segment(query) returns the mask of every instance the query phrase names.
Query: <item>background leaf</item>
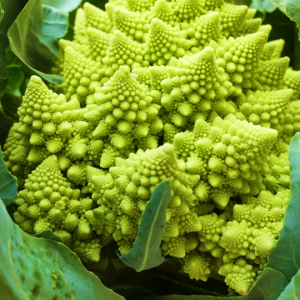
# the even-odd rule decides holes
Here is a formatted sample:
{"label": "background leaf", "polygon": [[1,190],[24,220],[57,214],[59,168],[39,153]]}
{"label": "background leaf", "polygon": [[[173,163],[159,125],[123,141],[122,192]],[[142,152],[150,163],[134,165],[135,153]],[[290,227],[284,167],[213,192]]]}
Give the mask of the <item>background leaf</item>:
{"label": "background leaf", "polygon": [[299,40],[300,38],[300,9],[299,0],[273,0],[277,5],[279,9],[289,17],[292,21],[296,22],[297,26],[299,30]]}
{"label": "background leaf", "polygon": [[299,300],[300,298],[300,269],[294,277],[293,277],[291,281],[287,286],[283,292],[277,300]]}
{"label": "background leaf", "polygon": [[5,162],[3,160],[2,151],[0,147],[0,197],[3,201],[6,206],[8,206],[17,196],[17,185],[16,178],[7,170]]}
{"label": "background leaf", "polygon": [[81,1],[82,0],[63,0],[65,1],[57,0],[43,0],[43,5],[46,5],[51,6],[59,10],[67,12],[70,12],[74,10],[80,5]]}
{"label": "background leaf", "polygon": [[300,159],[299,161],[300,153],[300,133],[297,133],[294,137],[289,148],[289,159],[291,170],[291,188],[292,192],[291,196],[291,200],[286,212],[285,223],[284,227],[280,234],[280,238],[275,248],[272,252],[269,258],[269,262],[267,266],[281,271],[287,278],[290,281],[300,268],[300,227]]}
{"label": "background leaf", "polygon": [[171,198],[171,180],[166,179],[156,186],[153,192],[150,200],[147,204],[144,212],[142,215],[141,222],[139,226],[138,235],[134,243],[133,248],[130,253],[120,256],[120,259],[127,265],[133,268],[138,272],[159,266],[164,260],[161,254],[160,246],[162,237],[164,233],[166,224],[166,212],[167,206]]}
{"label": "background leaf", "polygon": [[58,39],[62,38],[68,31],[68,9],[73,10],[80,1],[76,0],[75,2],[67,1],[45,1],[46,5],[44,4],[42,0],[29,0],[24,8],[10,28],[8,32],[9,42],[12,50],[17,57],[29,68],[38,75],[49,82],[55,84],[63,82],[64,79],[60,76],[53,74],[48,74],[50,68],[58,52]]}
{"label": "background leaf", "polygon": [[125,299],[104,286],[99,279],[93,274],[85,269],[76,255],[61,243],[46,239],[31,236],[21,230],[17,225],[13,223],[7,212],[3,203],[1,201],[0,206],[0,226],[2,230],[0,237],[0,258],[1,262],[0,275],[0,287],[2,299],[17,300],[28,300],[32,299],[41,300],[67,299],[112,300],[120,300]]}
{"label": "background leaf", "polygon": [[8,44],[7,32],[9,28],[17,16],[24,6],[27,1],[25,0],[1,0],[0,7],[0,12],[1,10],[0,17],[0,97],[3,95],[8,79],[5,57],[5,50]]}

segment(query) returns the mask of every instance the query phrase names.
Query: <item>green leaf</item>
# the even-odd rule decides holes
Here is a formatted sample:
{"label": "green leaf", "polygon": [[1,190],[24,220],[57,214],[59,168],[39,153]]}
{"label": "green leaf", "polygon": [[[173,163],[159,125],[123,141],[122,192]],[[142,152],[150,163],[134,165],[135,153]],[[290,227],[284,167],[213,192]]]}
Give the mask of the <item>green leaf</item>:
{"label": "green leaf", "polygon": [[296,22],[297,26],[299,30],[299,40],[300,38],[300,9],[299,0],[273,0],[277,5],[280,10],[284,13],[285,13],[287,17],[289,17],[292,21]]}
{"label": "green leaf", "polygon": [[8,206],[17,196],[17,185],[16,178],[8,171],[5,163],[3,160],[2,151],[0,147],[0,197],[3,201],[6,206]]}
{"label": "green leaf", "polygon": [[171,180],[166,179],[156,186],[143,214],[139,228],[138,235],[134,243],[133,248],[130,253],[120,256],[120,259],[127,265],[133,268],[138,272],[159,266],[164,260],[161,254],[160,246],[162,237],[164,233],[166,224],[166,209],[171,197]]}
{"label": "green leaf", "polygon": [[251,5],[250,7],[255,9],[263,13],[271,13],[277,9],[278,8],[278,4],[273,0],[253,0]]}
{"label": "green leaf", "polygon": [[18,300],[28,300],[32,299],[41,300],[78,299],[101,300],[124,300],[124,298],[104,286],[99,279],[92,273],[86,270],[76,255],[67,247],[61,243],[58,243],[52,240],[31,236],[21,230],[17,225],[13,223],[1,201],[0,206],[0,226],[1,230],[0,241],[0,258],[1,262],[0,275],[0,281],[1,299]]}
{"label": "green leaf", "polygon": [[20,89],[25,79],[25,76],[22,69],[23,65],[21,61],[17,58],[11,50],[9,46],[5,49],[5,57],[6,65],[8,73],[8,82],[5,91],[5,93],[13,95],[20,97],[22,96]]}
{"label": "green leaf", "polygon": [[70,12],[77,8],[80,5],[81,1],[82,0],[63,0],[65,1],[57,0],[43,0],[43,5],[51,6],[59,10],[67,12]]}
{"label": "green leaf", "polygon": [[8,31],[9,42],[12,50],[17,57],[28,67],[35,73],[44,79],[54,84],[61,83],[64,79],[60,76],[53,74],[48,74],[49,69],[57,55],[58,51],[58,45],[57,40],[65,35],[68,29],[68,12],[60,10],[51,6],[43,5],[42,0],[29,0],[25,7],[19,15]]}
{"label": "green leaf", "polygon": [[0,9],[0,97],[3,95],[8,79],[5,57],[5,50],[8,44],[7,32],[9,28],[15,19],[24,6],[27,0],[1,0]]}
{"label": "green leaf", "polygon": [[62,241],[61,237],[54,234],[52,230],[48,229],[44,231],[34,235],[34,236],[38,238],[42,238],[52,240],[58,242],[62,242]]}
{"label": "green leaf", "polygon": [[300,300],[300,269],[292,279],[290,283],[289,283],[283,292],[277,300]]}
{"label": "green leaf", "polygon": [[297,133],[294,137],[289,148],[289,158],[291,169],[291,189],[292,191],[290,204],[287,209],[284,227],[280,234],[280,238],[275,248],[272,252],[269,258],[269,262],[267,266],[281,271],[287,278],[290,281],[297,272],[300,267],[300,226],[300,159],[299,161],[300,153],[300,133]]}

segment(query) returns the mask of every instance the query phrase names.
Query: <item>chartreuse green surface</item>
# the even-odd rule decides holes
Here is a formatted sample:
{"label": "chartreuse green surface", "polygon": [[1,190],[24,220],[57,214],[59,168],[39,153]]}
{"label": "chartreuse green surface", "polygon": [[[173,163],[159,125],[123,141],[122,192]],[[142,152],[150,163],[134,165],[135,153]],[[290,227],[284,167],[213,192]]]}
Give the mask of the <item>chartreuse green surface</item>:
{"label": "chartreuse green surface", "polygon": [[0,281],[1,299],[18,300],[40,299],[44,300],[63,299],[84,299],[99,300],[101,299],[112,300],[125,299],[104,286],[99,279],[93,274],[85,269],[76,255],[61,243],[46,239],[33,237],[22,231],[11,219],[7,212],[3,202],[0,202],[0,225],[1,229],[0,242],[0,258],[1,262],[0,275]]}
{"label": "chartreuse green surface", "polygon": [[166,222],[166,212],[167,206],[171,198],[171,180],[166,179],[156,186],[142,216],[141,222],[139,226],[138,235],[134,243],[133,248],[130,252],[119,257],[126,264],[139,272],[145,270],[150,269],[159,265],[164,261],[160,248],[161,240],[165,230]]}

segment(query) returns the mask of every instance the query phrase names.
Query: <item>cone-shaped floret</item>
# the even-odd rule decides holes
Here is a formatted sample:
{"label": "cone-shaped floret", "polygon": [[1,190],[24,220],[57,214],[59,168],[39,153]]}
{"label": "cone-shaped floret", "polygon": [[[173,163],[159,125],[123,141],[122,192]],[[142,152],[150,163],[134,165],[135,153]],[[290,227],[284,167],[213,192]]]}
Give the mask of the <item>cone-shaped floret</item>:
{"label": "cone-shaped floret", "polygon": [[198,113],[207,111],[211,109],[211,101],[226,98],[230,92],[231,83],[226,80],[222,69],[215,64],[215,58],[213,49],[207,46],[204,50],[194,55],[182,60],[183,67],[177,70],[177,76],[172,79],[167,79],[162,82],[163,86],[169,85],[170,94],[164,94],[162,98],[162,104],[166,110],[170,112],[171,119],[175,126],[186,128],[187,123],[195,120]]}
{"label": "cone-shaped floret", "polygon": [[[151,87],[152,90],[162,91],[162,88],[161,83],[163,80],[168,78],[169,74],[168,69],[172,68],[173,67],[157,66],[155,67],[151,67],[149,70],[150,79]],[[160,104],[160,101],[159,102]]]}
{"label": "cone-shaped floret", "polygon": [[289,64],[290,60],[288,57],[284,57],[280,58],[266,61],[261,61],[256,73],[256,80],[262,85],[263,89],[267,91],[270,90],[277,90],[282,88],[283,84],[283,80],[284,76]]}
{"label": "cone-shaped floret", "polygon": [[[194,23],[188,26],[188,34],[193,42],[193,47],[197,47],[197,51],[198,50],[202,50],[204,47],[208,46],[211,41],[218,42],[222,37],[221,33],[220,20],[220,16],[218,12],[213,12],[202,16],[196,19]],[[192,48],[193,53],[196,49]]]}
{"label": "cone-shaped floret", "polygon": [[[246,121],[237,120],[232,114],[223,121],[220,117],[216,118],[212,126],[204,121],[197,121],[195,126],[194,133],[195,137],[201,137],[195,142],[196,149],[196,153],[187,158],[186,168],[189,173],[207,176],[209,183],[216,188],[229,184],[231,187],[243,190],[244,181],[254,181],[257,177],[256,172],[262,168],[277,137],[277,131],[272,129],[256,126]],[[208,167],[206,170],[205,165]]]}
{"label": "cone-shaped floret", "polygon": [[57,57],[51,70],[52,70],[53,73],[63,76],[64,62],[64,50],[68,47],[70,47],[82,54],[86,57],[89,57],[91,53],[90,48],[87,44],[81,44],[72,41],[61,39],[59,41],[59,52]]}
{"label": "cone-shaped floret", "polygon": [[[78,226],[78,215],[77,213],[80,209],[81,204],[78,200],[79,190],[71,190],[70,185],[63,176],[59,169],[57,158],[55,155],[50,156],[29,175],[25,183],[25,190],[19,192],[20,197],[17,202],[19,213],[32,221],[32,225],[35,233],[41,232],[47,229],[53,229],[56,227],[62,227],[66,230],[72,231]],[[62,217],[65,216],[69,213],[71,213],[69,220],[68,221]],[[76,199],[70,204],[71,199]]]}
{"label": "cone-shaped floret", "polygon": [[204,7],[207,10],[215,10],[216,8],[220,8],[224,3],[226,1],[222,0],[205,0]]}
{"label": "cone-shaped floret", "polygon": [[244,5],[235,5],[227,3],[225,3],[220,7],[221,8],[216,10],[220,11],[220,21],[222,30],[222,34],[226,37],[232,36],[233,37],[237,37],[240,30],[243,26],[246,19],[247,11],[248,11],[248,7]]}
{"label": "cone-shaped floret", "polygon": [[256,269],[252,265],[248,264],[245,259],[240,258],[234,263],[224,263],[219,270],[219,275],[225,276],[225,280],[226,284],[234,290],[241,295],[245,295],[248,291],[255,280],[256,276]]}
{"label": "cone-shaped floret", "polygon": [[269,38],[269,35],[272,29],[272,26],[269,24],[265,24],[267,25],[261,25],[258,31],[261,32],[265,33]]}
{"label": "cone-shaped floret", "polygon": [[113,35],[110,45],[107,50],[107,56],[103,60],[104,65],[103,68],[103,75],[109,77],[113,76],[115,72],[119,69],[120,66],[127,65],[131,70],[135,68],[142,67],[146,67],[150,64],[148,62],[144,61],[143,57],[144,53],[141,44],[134,41],[129,38],[119,30],[116,30]]}
{"label": "cone-shaped floret", "polygon": [[152,7],[151,6],[150,12],[146,14],[148,21],[150,24],[152,19],[156,18],[161,20],[167,24],[172,25],[170,26],[175,26],[176,22],[176,18],[174,12],[174,11],[169,3],[165,0],[158,0],[154,3],[156,4]]}
{"label": "cone-shaped floret", "polygon": [[110,44],[112,37],[112,35],[96,29],[94,28],[88,28],[87,30],[88,42],[89,40],[90,54],[92,59],[98,62],[102,62],[102,59],[106,56],[106,52]]}
{"label": "cone-shaped floret", "polygon": [[130,11],[137,12],[144,12],[150,9],[150,1],[148,0],[126,0],[126,5],[125,5]]}
{"label": "cone-shaped floret", "polygon": [[283,79],[283,87],[286,88],[290,88],[294,90],[293,100],[296,100],[298,97],[300,93],[300,71],[296,71],[291,69],[287,69]]}
{"label": "cone-shaped floret", "polygon": [[209,249],[210,253],[215,257],[221,257],[217,254],[221,254],[219,252],[219,248],[220,248],[218,244],[220,241],[222,233],[222,227],[224,226],[225,222],[224,218],[220,217],[218,217],[216,213],[212,213],[202,216],[200,216],[200,220],[202,225],[202,229],[199,233],[199,237],[200,241],[204,245],[206,249]]}
{"label": "cone-shaped floret", "polygon": [[86,58],[81,54],[77,52],[71,47],[67,47],[65,50],[64,73],[65,81],[63,85],[66,92],[66,99],[76,98],[79,100],[82,106],[85,106],[86,97],[91,94],[95,92],[95,87],[99,85],[99,76],[97,73],[97,65],[91,60]]}
{"label": "cone-shaped floret", "polygon": [[113,14],[114,26],[114,30],[119,30],[123,33],[128,37],[134,40],[141,42],[145,42],[146,38],[146,34],[147,34],[149,30],[150,24],[143,14],[138,13],[129,11],[124,7],[119,6],[115,9]]}
{"label": "cone-shaped floret", "polygon": [[149,87],[149,89],[151,85],[150,80],[150,68],[136,68],[132,70],[132,75],[135,76],[136,76],[137,81]]}
{"label": "cone-shaped floret", "polygon": [[36,76],[32,76],[29,82],[24,98],[23,103],[19,109],[20,123],[19,121],[17,131],[26,136],[30,136],[29,142],[35,150],[27,158],[33,163],[40,163],[45,158],[44,155],[48,153],[38,148],[42,146],[47,148],[50,153],[57,153],[61,150],[66,139],[76,132],[76,123],[72,124],[72,120],[68,120],[66,116],[73,113],[75,109],[80,107],[77,99],[74,99],[67,103],[65,98],[62,94],[58,95],[47,88],[40,78]]}
{"label": "cone-shaped floret", "polygon": [[108,33],[111,32],[113,25],[111,23],[109,18],[107,12],[102,10],[87,2],[86,2],[83,7],[85,15],[86,28],[92,27],[94,28]]}
{"label": "cone-shaped floret", "polygon": [[246,20],[241,30],[238,34],[240,36],[245,36],[249,34],[256,33],[259,29],[261,25],[262,21],[262,19],[260,18],[255,18],[257,19]]}
{"label": "cone-shaped floret", "polygon": [[140,84],[130,72],[128,68],[123,65],[115,74],[102,88],[98,88],[94,96],[97,102],[100,106],[90,111],[85,115],[88,120],[93,113],[96,119],[93,122],[99,122],[99,124],[93,133],[94,138],[101,138],[108,137],[110,141],[111,145],[119,149],[128,148],[132,143],[134,139],[138,140],[146,137],[150,134],[162,130],[162,125],[158,124],[160,118],[157,118],[158,112],[157,106],[151,103],[152,99],[150,92],[145,85]]}
{"label": "cone-shaped floret", "polygon": [[149,35],[146,44],[146,50],[145,60],[154,65],[167,65],[171,58],[174,56],[178,58],[185,55],[186,51],[190,49],[192,45],[192,41],[188,40],[183,32],[179,31],[167,24],[160,20],[156,18],[151,21]]}
{"label": "cone-shaped floret", "polygon": [[183,272],[189,275],[190,279],[194,279],[198,280],[207,281],[208,277],[209,277],[210,271],[209,264],[211,259],[209,255],[205,253],[199,253],[199,252],[195,250],[195,251],[189,253],[183,258],[184,264],[182,268]]}
{"label": "cone-shaped floret", "polygon": [[271,41],[266,43],[263,48],[261,55],[261,60],[270,60],[279,58],[283,49],[285,42],[283,39],[279,39],[277,40]]}
{"label": "cone-shaped floret", "polygon": [[83,45],[87,43],[86,28],[86,23],[84,10],[81,8],[79,8],[76,13],[76,15],[74,25],[74,40],[75,42]]}
{"label": "cone-shaped floret", "polygon": [[241,255],[246,256],[250,250],[251,241],[252,233],[254,228],[248,226],[247,222],[243,221],[239,223],[240,222],[234,221],[229,221],[223,228],[223,234],[220,243],[221,247],[222,247],[228,252],[231,257],[236,257]]}
{"label": "cone-shaped floret", "polygon": [[243,94],[237,97],[236,103],[238,106],[239,113],[236,114],[240,116],[239,117],[243,116],[243,118],[256,125],[260,125],[266,127],[278,129],[278,125],[283,123],[285,119],[285,113],[293,95],[293,89],[285,89],[287,90],[268,91],[264,92],[260,91],[252,92],[249,91],[246,96]]}
{"label": "cone-shaped floret", "polygon": [[174,11],[178,21],[183,22],[189,23],[197,17],[206,13],[206,11],[203,6],[203,3],[199,0],[178,0],[174,6]]}
{"label": "cone-shaped floret", "polygon": [[266,41],[267,36],[263,33],[259,32],[257,33],[251,34],[244,37],[240,37],[234,40],[229,39],[221,46],[216,49],[217,62],[218,66],[224,68],[227,76],[227,80],[233,83],[235,88],[234,95],[237,96],[241,94],[243,88],[250,88],[253,84],[253,78],[254,74],[257,69],[262,48]]}

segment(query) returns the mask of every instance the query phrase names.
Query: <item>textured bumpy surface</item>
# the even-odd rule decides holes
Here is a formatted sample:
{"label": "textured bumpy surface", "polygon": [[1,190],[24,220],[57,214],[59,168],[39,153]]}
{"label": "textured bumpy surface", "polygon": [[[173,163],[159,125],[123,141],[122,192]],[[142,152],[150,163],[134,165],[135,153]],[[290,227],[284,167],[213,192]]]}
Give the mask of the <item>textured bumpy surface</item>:
{"label": "textured bumpy surface", "polygon": [[[14,220],[26,233],[35,234],[50,229],[85,262],[99,262],[101,249],[111,242],[116,243],[121,256],[129,259],[143,239],[145,232],[139,226],[152,212],[150,199],[156,186],[167,178],[171,180],[171,198],[166,208],[162,225],[165,230],[158,244],[162,255],[179,258],[182,262],[182,270],[192,279],[206,281],[215,270],[216,260],[219,266],[218,272],[230,288],[241,295],[246,294],[267,262],[269,254],[275,246],[284,223],[285,212],[290,200],[290,172],[287,150],[293,135],[300,131],[300,103],[297,99],[300,89],[300,72],[288,68],[289,57],[280,57],[284,44],[283,40],[267,42],[271,26],[261,24],[261,19],[254,18],[255,10],[231,4],[223,0],[160,0],[126,1],[110,0],[104,11],[87,3],[76,12],[74,41],[59,40],[60,52],[53,68],[54,73],[64,76],[65,82],[49,89],[37,75],[31,77],[18,112],[19,120],[12,127],[4,147],[3,157],[9,170],[18,178],[19,192]],[[134,263],[138,270],[144,269],[140,262]]]}

